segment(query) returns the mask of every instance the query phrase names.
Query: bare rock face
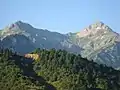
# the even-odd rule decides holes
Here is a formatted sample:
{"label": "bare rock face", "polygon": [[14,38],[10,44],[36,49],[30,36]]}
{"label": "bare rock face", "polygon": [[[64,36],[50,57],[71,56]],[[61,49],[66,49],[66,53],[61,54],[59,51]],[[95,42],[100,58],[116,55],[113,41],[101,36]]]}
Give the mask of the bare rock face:
{"label": "bare rock face", "polygon": [[77,34],[78,38],[79,37],[92,36],[98,34],[104,34],[108,32],[112,31],[112,29],[108,27],[108,26],[101,22],[96,22],[96,23],[91,25],[87,28],[86,28],[78,33]]}
{"label": "bare rock face", "polygon": [[37,60],[41,57],[37,54],[25,54],[25,55],[26,58],[30,58],[34,60]]}

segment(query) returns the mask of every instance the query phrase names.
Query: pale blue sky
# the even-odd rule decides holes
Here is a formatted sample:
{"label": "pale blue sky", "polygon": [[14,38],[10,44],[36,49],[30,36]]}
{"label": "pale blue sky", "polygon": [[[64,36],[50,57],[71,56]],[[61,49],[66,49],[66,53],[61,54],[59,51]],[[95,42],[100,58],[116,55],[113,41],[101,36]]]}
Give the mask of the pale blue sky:
{"label": "pale blue sky", "polygon": [[120,32],[120,0],[0,0],[0,29],[4,28],[5,26],[18,20],[21,20],[30,24],[37,28],[44,28],[53,31],[62,32],[60,33],[73,32],[77,32],[81,30],[85,27],[97,21],[101,21],[110,26],[114,31],[119,32]]}

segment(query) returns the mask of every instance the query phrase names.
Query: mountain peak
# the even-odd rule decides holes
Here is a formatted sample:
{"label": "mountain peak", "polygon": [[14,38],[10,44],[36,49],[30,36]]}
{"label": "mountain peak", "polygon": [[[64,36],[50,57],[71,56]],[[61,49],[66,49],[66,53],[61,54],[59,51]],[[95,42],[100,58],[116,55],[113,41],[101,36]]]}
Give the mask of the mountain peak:
{"label": "mountain peak", "polygon": [[102,25],[105,24],[101,21],[96,21],[95,24],[100,25]]}
{"label": "mountain peak", "polygon": [[90,26],[86,29],[95,30],[107,30],[111,31],[112,29],[107,25],[100,21],[95,22],[94,24],[88,25]]}
{"label": "mountain peak", "polygon": [[10,31],[11,30],[17,29],[16,30],[18,29],[25,30],[30,30],[28,29],[33,28],[31,25],[25,22],[18,20],[20,21],[16,21],[16,22],[11,24],[8,26]]}
{"label": "mountain peak", "polygon": [[91,35],[89,36],[93,35],[91,36],[98,34],[104,33],[113,32],[111,28],[103,23],[104,22],[98,21],[96,22],[95,23],[90,25],[86,28],[78,33],[77,32],[77,36],[82,37],[87,36]]}
{"label": "mountain peak", "polygon": [[17,21],[14,23],[19,25],[23,23],[23,22],[19,20],[20,21]]}
{"label": "mountain peak", "polygon": [[24,23],[21,21],[16,21],[16,22],[9,25],[8,28],[10,30],[14,29],[19,28],[20,25]]}

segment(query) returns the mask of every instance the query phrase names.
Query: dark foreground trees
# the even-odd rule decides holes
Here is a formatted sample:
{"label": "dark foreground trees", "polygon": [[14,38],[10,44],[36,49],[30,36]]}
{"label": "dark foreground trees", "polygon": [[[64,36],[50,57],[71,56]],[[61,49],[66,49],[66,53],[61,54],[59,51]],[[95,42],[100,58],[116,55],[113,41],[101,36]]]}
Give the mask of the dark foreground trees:
{"label": "dark foreground trees", "polygon": [[33,53],[38,53],[40,57],[35,63],[34,61],[34,69],[38,75],[39,75],[45,78],[45,79],[59,90],[120,90],[120,71],[117,71],[110,67],[108,67],[105,65],[99,65],[96,63],[92,61],[88,61],[87,59],[83,58],[79,55],[74,55],[76,54],[69,53],[63,50],[59,50],[57,51],[54,49],[48,50],[50,51],[44,50],[39,50],[41,49],[37,50]]}
{"label": "dark foreground trees", "polygon": [[32,61],[30,61],[25,58],[21,56],[19,56],[13,53],[7,49],[3,50],[2,48],[0,51],[0,90],[55,90],[55,88],[47,83],[42,77],[37,77],[35,73],[32,68]]}
{"label": "dark foreground trees", "polygon": [[99,65],[96,63],[92,61],[88,61],[87,59],[83,58],[79,55],[74,55],[76,54],[69,53],[63,50],[58,50],[52,49],[48,51],[49,50],[42,50],[38,49],[31,53],[35,53],[39,55],[39,56],[38,60],[33,60],[26,58],[22,56],[17,55],[6,49],[5,50],[1,49],[0,52],[0,90],[120,90],[120,71],[115,70],[112,68],[105,65]]}

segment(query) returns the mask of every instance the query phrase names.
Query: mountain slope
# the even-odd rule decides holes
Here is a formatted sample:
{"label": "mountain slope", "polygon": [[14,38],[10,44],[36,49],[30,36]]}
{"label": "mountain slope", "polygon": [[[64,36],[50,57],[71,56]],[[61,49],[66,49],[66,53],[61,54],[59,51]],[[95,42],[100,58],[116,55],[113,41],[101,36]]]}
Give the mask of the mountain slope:
{"label": "mountain slope", "polygon": [[37,29],[28,24],[21,21],[14,22],[16,23],[11,24],[2,30],[0,32],[0,36],[1,42],[0,40],[1,47],[7,48],[11,48],[12,50],[21,54],[25,54],[29,52],[30,52],[36,48],[42,48],[49,49],[53,48],[58,49],[64,49],[70,52],[81,54],[83,58],[84,57],[88,58],[89,60],[93,60],[92,59],[96,62],[108,65],[109,66],[111,66],[115,68],[119,68],[120,66],[120,48],[119,50],[120,44],[120,35],[112,30],[110,27],[101,22],[97,22],[89,26],[83,30],[77,33],[60,34],[60,33],[55,32],[51,32],[47,30],[39,29]]}
{"label": "mountain slope", "polygon": [[3,48],[8,48],[12,50],[14,52],[16,52],[20,54],[25,53],[27,53],[32,51],[36,48],[35,47],[31,41],[30,42],[29,38],[25,37],[27,36],[16,34],[12,35],[11,35],[4,37],[6,38],[3,38],[1,42],[1,46],[5,47]]}
{"label": "mountain slope", "polygon": [[0,90],[56,90],[53,86],[47,83],[41,76],[37,76],[32,67],[33,67],[32,62],[31,60],[21,56],[19,56],[13,53],[7,49],[3,50],[2,48],[0,51]]}
{"label": "mountain slope", "polygon": [[[75,46],[72,42],[69,42],[68,37],[65,35],[55,32],[51,32],[47,30],[33,28],[32,26],[26,23],[24,23],[20,21],[16,22],[15,23],[8,26],[4,29],[1,31],[0,36],[1,40],[3,43],[3,48],[5,44],[4,43],[4,38],[5,40],[7,39],[9,41],[7,37],[10,37],[17,36],[13,38],[17,39],[17,38],[21,39],[21,42],[19,39],[19,41],[15,43],[16,45],[14,46],[19,47],[21,47],[17,45],[16,43],[18,43],[22,44],[22,39],[23,41],[25,37],[25,41],[27,39],[26,43],[24,45],[29,47],[40,48],[44,48],[49,49],[53,48],[60,49],[65,49],[71,52],[81,51],[80,50],[80,46],[79,48],[76,44]],[[32,51],[32,49],[24,51],[25,49],[23,51],[16,50],[14,50],[18,52],[18,51],[23,54],[26,54],[24,53],[28,52]],[[10,45],[13,45],[11,44],[15,42],[11,41]],[[11,47],[15,47],[13,46],[8,46]]]}
{"label": "mountain slope", "polygon": [[101,22],[97,22],[97,23],[91,25],[87,28],[86,28],[82,31],[78,33],[74,34],[72,34],[70,35],[70,39],[73,43],[77,45],[83,49],[81,52],[81,54],[83,57],[87,57],[89,60],[93,60],[92,59],[96,62],[108,65],[109,66],[113,66],[115,68],[120,66],[120,60],[119,62],[120,58],[119,59],[120,55],[120,52],[119,54],[120,50],[119,48],[120,46],[120,35],[112,31],[112,29],[108,27],[108,26]]}

